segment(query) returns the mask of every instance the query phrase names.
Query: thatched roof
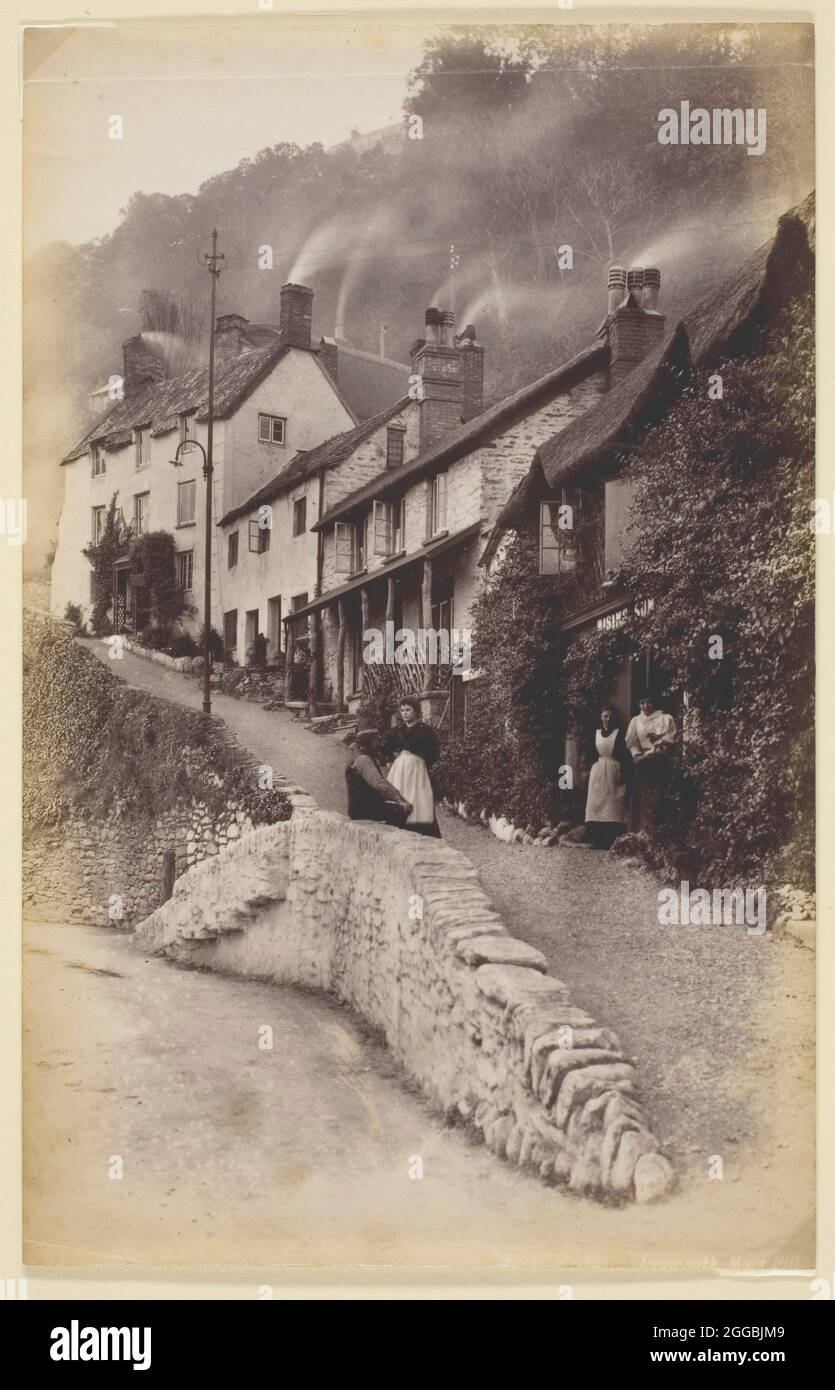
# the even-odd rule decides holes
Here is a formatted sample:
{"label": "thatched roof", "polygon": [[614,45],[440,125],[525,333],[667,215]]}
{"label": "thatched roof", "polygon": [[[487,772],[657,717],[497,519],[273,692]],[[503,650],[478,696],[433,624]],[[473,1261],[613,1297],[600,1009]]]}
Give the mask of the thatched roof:
{"label": "thatched roof", "polygon": [[635,443],[649,425],[662,415],[695,366],[704,367],[751,344],[760,326],[784,303],[810,282],[814,267],[813,256],[815,225],[814,192],[802,203],[781,217],[774,238],[756,251],[737,274],[686,315],[654,351],[596,405],[536,450],[528,475],[515,488],[500,515],[481,562],[489,563],[504,530],[521,527],[530,516],[530,504],[592,465],[603,468]]}
{"label": "thatched roof", "polygon": [[785,213],[779,220],[775,236],[757,250],[736,275],[726,282],[713,294],[685,315],[693,360],[700,367],[722,356],[733,356],[772,314],[811,280],[814,269],[815,204],[813,191],[801,204]]}
{"label": "thatched roof", "polygon": [[303,479],[313,474],[336,466],[347,458],[357,446],[411,403],[406,395],[383,411],[349,430],[332,437],[315,448],[297,453],[283,469],[242,503],[232,509],[221,518],[221,525],[226,524],[270,502]]}
{"label": "thatched roof", "polygon": [[396,470],[388,470],[329,509],[312,529],[323,529],[368,501],[384,497],[402,488],[404,481],[413,482],[434,469],[448,464],[472,452],[493,439],[499,432],[606,365],[609,348],[597,342],[562,365],[516,391],[469,421],[448,432],[442,439]]}

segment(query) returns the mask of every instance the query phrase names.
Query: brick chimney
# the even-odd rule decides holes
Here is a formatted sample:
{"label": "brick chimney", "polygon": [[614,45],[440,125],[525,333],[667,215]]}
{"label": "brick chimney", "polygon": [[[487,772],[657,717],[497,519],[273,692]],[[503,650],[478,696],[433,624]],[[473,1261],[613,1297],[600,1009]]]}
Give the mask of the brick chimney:
{"label": "brick chimney", "polygon": [[234,313],[217,316],[215,330],[215,353],[216,363],[222,366],[238,357],[243,348],[243,336],[249,321],[244,317]]}
{"label": "brick chimney", "polygon": [[442,436],[461,422],[463,401],[462,390],[461,353],[455,341],[454,329],[455,317],[453,312],[430,307],[425,314],[426,338],[418,340],[410,350],[412,374],[421,378],[423,387],[423,397],[420,408],[420,437],[419,446],[422,451],[437,442]]}
{"label": "brick chimney", "polygon": [[656,347],[663,337],[665,318],[657,309],[660,286],[660,270],[656,268],[633,267],[626,274],[621,266],[612,266],[608,275],[608,313],[599,331],[601,336],[608,340],[610,351],[609,386],[615,386]]}
{"label": "brick chimney", "polygon": [[310,349],[311,343],[313,290],[307,287],[287,282],[280,290],[280,337],[282,344]]}
{"label": "brick chimney", "polygon": [[142,333],[123,342],[123,387],[125,399],[129,399],[137,396],[151,384],[165,379],[166,371],[164,361]]}
{"label": "brick chimney", "polygon": [[474,325],[467,325],[457,339],[460,352],[463,406],[461,419],[465,422],[484,412],[484,348],[476,342],[476,331]]}

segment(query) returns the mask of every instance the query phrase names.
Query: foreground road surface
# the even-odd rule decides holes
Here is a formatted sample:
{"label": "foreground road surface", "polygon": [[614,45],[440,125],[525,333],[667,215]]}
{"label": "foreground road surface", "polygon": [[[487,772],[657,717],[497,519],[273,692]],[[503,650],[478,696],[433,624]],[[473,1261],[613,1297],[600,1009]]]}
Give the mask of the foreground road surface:
{"label": "foreground road surface", "polygon": [[[388,1053],[349,1011],[318,995],[181,969],[141,953],[124,933],[33,922],[25,939],[26,1172],[25,1259],[31,1264],[255,1267],[264,1271],[279,1264],[542,1265],[768,1265],[809,1264],[809,1235],[799,1227],[801,1208],[773,1210],[763,1225],[769,1195],[755,1175],[730,1168],[724,1181],[689,1186],[658,1207],[612,1210],[562,1195],[503,1165],[459,1130],[448,1130],[415,1094]],[[265,1025],[272,1029],[272,1051],[258,1047]]]}

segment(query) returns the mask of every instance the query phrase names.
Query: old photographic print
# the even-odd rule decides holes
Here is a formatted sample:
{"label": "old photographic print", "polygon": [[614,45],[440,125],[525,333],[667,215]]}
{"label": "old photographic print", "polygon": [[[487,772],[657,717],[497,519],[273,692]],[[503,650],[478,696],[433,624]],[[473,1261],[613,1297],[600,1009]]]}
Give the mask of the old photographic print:
{"label": "old photographic print", "polygon": [[24,44],[24,498],[4,501],[3,534],[23,548],[24,1258],[29,1267],[247,1270],[255,1298],[278,1266],[563,1271],[553,1297],[572,1297],[571,1272],[815,1269],[814,547],[832,529],[832,498],[815,498],[814,27],[801,23],[589,22],[559,4],[538,25],[411,16],[286,18],[265,5],[246,18],[27,27]]}

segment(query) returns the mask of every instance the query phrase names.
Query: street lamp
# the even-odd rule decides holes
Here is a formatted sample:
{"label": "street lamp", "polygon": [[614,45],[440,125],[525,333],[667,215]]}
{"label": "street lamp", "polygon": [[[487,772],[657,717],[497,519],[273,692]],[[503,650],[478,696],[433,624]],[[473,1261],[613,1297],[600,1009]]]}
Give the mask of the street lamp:
{"label": "street lamp", "polygon": [[209,357],[207,419],[207,447],[205,451],[199,441],[186,439],[181,441],[175,453],[174,466],[180,466],[180,454],[186,444],[196,444],[204,456],[203,473],[206,483],[205,527],[204,630],[203,713],[211,714],[210,682],[211,580],[212,528],[213,425],[214,403],[216,287],[226,257],[217,251],[217,229],[212,231],[212,251],[204,254],[203,259],[211,276],[211,294],[209,336]]}
{"label": "street lamp", "polygon": [[211,714],[210,683],[211,583],[211,497],[213,466],[204,447],[198,440],[186,438],[178,444],[174,458],[169,461],[175,467],[182,467],[181,453],[193,447],[199,449],[203,458],[202,474],[206,482],[206,531],[205,554],[204,626],[203,658],[204,662],[203,677],[203,711]]}

